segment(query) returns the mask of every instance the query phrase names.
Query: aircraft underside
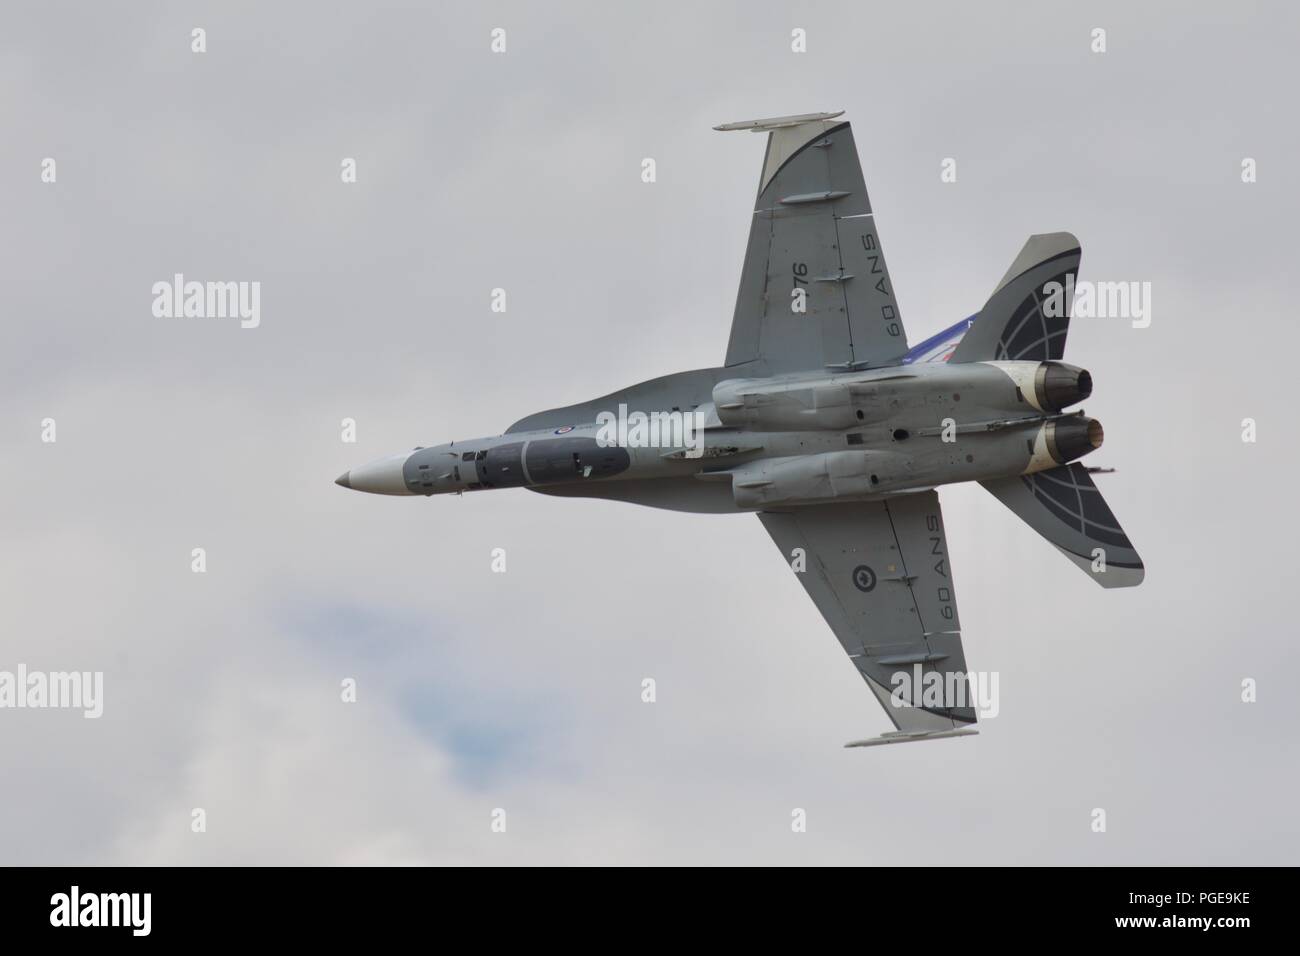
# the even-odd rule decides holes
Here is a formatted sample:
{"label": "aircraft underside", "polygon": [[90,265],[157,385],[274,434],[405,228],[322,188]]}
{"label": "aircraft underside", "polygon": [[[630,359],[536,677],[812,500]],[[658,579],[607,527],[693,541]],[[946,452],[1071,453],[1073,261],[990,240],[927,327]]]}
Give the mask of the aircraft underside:
{"label": "aircraft underside", "polygon": [[1140,584],[1144,565],[1080,459],[1103,443],[1103,427],[1078,406],[1093,390],[1092,374],[1063,361],[1081,249],[1070,233],[1032,235],[979,312],[909,349],[850,127],[835,114],[812,114],[718,126],[764,133],[768,139],[725,361],[718,367],[669,374],[586,402],[529,415],[500,435],[399,453],[347,472],[337,483],[358,490],[415,497],[524,487],[551,496],[600,498],[693,513],[755,512],[897,729],[854,746],[971,734],[978,713],[968,677],[937,486],[976,480],[1104,588]]}

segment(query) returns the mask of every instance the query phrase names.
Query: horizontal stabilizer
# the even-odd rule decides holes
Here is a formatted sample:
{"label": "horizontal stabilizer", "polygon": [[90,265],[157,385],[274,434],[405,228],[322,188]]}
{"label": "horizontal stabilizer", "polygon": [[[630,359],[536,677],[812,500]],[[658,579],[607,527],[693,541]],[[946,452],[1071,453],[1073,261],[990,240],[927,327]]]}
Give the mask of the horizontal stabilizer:
{"label": "horizontal stabilizer", "polygon": [[1084,466],[1075,462],[1052,469],[1016,477],[982,481],[982,485],[1032,528],[1054,545],[1104,588],[1130,587],[1141,583],[1144,577],[1144,564]]}

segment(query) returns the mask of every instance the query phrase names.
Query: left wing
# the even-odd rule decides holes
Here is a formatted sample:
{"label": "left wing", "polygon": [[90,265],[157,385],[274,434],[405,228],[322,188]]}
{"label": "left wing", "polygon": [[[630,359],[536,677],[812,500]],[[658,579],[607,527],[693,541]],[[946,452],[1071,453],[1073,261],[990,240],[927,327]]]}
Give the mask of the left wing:
{"label": "left wing", "polygon": [[906,336],[883,256],[850,124],[836,121],[840,113],[824,113],[726,124],[715,129],[767,131],[768,143],[742,273],[725,365],[760,363],[759,375],[824,368],[853,369],[896,364],[907,351]]}
{"label": "left wing", "polygon": [[[810,506],[758,515],[788,563],[797,568],[801,548],[806,567],[797,576],[899,732],[870,743],[943,735],[951,736],[977,721],[968,680],[940,507],[936,492],[928,491],[875,501]],[[912,706],[896,706],[890,695]]]}

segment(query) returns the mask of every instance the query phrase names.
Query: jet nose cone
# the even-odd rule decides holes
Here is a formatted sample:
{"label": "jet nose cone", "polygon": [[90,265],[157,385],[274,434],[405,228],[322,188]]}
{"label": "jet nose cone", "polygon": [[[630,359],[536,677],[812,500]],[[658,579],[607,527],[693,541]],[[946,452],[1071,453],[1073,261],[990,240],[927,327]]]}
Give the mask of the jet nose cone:
{"label": "jet nose cone", "polygon": [[350,470],[336,480],[336,484],[354,490],[376,494],[393,495],[408,495],[415,494],[407,486],[404,473],[405,464],[412,453],[405,452],[385,457]]}

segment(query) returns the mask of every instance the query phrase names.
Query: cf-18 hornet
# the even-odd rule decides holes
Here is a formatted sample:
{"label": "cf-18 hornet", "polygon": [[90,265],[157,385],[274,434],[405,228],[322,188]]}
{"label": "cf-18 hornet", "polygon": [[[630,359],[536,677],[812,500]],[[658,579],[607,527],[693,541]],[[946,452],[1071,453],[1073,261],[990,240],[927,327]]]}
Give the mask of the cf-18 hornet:
{"label": "cf-18 hornet", "polygon": [[[1094,387],[1088,371],[1062,361],[1081,249],[1073,234],[1031,235],[979,313],[910,348],[886,263],[850,125],[832,112],[726,124],[716,129],[765,132],[767,142],[725,360],[717,367],[668,374],[583,403],[530,414],[497,436],[405,451],[346,472],[336,483],[358,491],[415,497],[521,487],[548,495],[611,499],[687,513],[755,512],[897,729],[850,746],[913,741],[974,733],[975,715],[937,486],[975,480],[1104,588],[1136,586],[1145,574],[1140,558],[1080,459],[1103,444],[1103,426],[1077,407]],[[941,700],[923,691],[943,686]]]}

